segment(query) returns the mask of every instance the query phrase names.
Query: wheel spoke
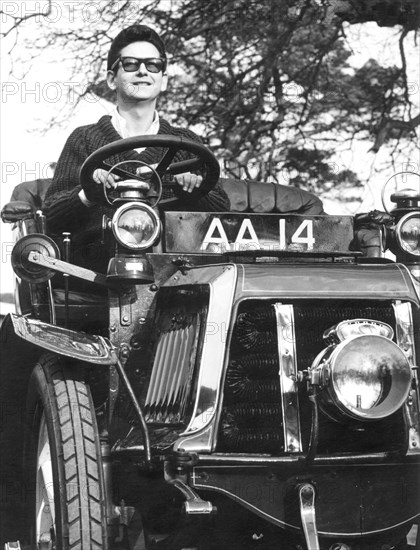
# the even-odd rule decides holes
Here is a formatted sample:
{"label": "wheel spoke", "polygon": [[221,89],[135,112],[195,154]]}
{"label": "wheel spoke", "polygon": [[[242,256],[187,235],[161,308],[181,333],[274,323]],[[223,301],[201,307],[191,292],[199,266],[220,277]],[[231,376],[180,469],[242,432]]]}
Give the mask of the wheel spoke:
{"label": "wheel spoke", "polygon": [[203,167],[203,163],[198,157],[193,159],[188,159],[181,161],[176,162],[168,167],[168,172],[174,175],[195,170],[202,169]]}
{"label": "wheel spoke", "polygon": [[97,167],[107,171],[108,173],[112,168],[112,173],[115,175],[119,176],[123,179],[133,179],[141,181],[143,181],[142,177],[138,176],[136,173],[130,172],[129,171],[119,167],[114,167],[104,162],[100,162]]}
{"label": "wheel spoke", "polygon": [[177,149],[173,147],[169,147],[169,148],[161,160],[156,168],[157,173],[161,176],[164,174],[177,152]]}

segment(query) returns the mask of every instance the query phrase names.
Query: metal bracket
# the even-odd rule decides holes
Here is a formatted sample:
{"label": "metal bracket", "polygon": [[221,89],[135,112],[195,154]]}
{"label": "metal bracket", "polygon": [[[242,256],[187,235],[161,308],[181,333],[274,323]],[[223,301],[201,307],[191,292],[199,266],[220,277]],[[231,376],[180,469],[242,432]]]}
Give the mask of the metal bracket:
{"label": "metal bracket", "polygon": [[307,483],[300,486],[299,491],[300,510],[303,529],[304,531],[306,543],[308,550],[320,550],[316,521],[315,508],[315,489],[313,485]]}
{"label": "metal bracket", "polygon": [[42,266],[64,274],[101,285],[107,287],[113,287],[112,283],[107,279],[106,275],[60,260],[38,252],[35,250],[29,252],[28,257],[29,262]]}
{"label": "metal bracket", "polygon": [[180,479],[174,479],[169,482],[179,490],[185,496],[186,500],[183,506],[183,511],[188,515],[208,515],[216,513],[217,511],[216,507],[212,505],[211,501],[205,501],[189,486]]}

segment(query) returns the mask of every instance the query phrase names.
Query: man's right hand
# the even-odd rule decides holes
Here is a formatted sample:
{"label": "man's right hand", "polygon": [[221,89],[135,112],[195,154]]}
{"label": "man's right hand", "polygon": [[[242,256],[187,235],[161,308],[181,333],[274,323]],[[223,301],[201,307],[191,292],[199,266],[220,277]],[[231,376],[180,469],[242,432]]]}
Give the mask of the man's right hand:
{"label": "man's right hand", "polygon": [[104,185],[107,189],[115,188],[118,182],[118,181],[122,179],[118,176],[113,174],[109,174],[107,170],[101,169],[96,169],[92,175],[92,182],[90,183],[88,188],[82,189],[79,193],[79,197],[82,202],[85,206],[90,207],[94,205],[97,201],[99,197],[103,194],[101,189]]}
{"label": "man's right hand", "polygon": [[93,173],[92,177],[94,182],[101,185],[105,185],[108,188],[115,188],[118,182],[121,178],[118,176],[113,174],[109,174],[107,170],[101,169],[96,169]]}

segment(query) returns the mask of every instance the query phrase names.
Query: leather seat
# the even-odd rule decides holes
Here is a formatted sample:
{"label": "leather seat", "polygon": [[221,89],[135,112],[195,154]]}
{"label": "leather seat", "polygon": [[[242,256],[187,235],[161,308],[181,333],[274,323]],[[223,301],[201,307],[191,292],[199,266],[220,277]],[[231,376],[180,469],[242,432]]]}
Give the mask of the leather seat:
{"label": "leather seat", "polygon": [[48,188],[52,181],[50,178],[27,181],[17,185],[14,189],[9,203],[4,206],[1,211],[1,218],[3,222],[14,223],[23,220],[27,220],[27,233],[37,232],[37,228],[34,219],[34,215],[36,211],[42,209],[42,205]]}
{"label": "leather seat", "polygon": [[231,211],[236,212],[270,213],[293,214],[319,215],[324,213],[323,208],[322,201],[313,194],[295,187],[269,183],[263,183],[253,180],[238,180],[233,179],[220,179],[220,182],[228,195],[231,203]]}
{"label": "leather seat", "polygon": [[48,188],[52,182],[52,178],[46,178],[42,179],[38,179],[21,183],[14,188],[10,201],[22,201],[28,203],[32,208],[35,211],[42,208],[45,196]]}

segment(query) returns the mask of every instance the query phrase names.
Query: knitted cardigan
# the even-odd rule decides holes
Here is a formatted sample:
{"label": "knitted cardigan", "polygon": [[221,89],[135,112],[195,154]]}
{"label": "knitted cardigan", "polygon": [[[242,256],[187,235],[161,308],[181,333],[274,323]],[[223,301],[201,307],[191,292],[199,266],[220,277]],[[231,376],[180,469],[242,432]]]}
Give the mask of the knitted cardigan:
{"label": "knitted cardigan", "polygon": [[[80,168],[87,157],[98,148],[122,138],[112,125],[110,116],[105,115],[97,123],[77,128],[69,137],[59,158],[52,183],[47,192],[43,208],[46,215],[48,233],[57,239],[64,230],[72,233],[72,261],[79,265],[102,272],[106,271],[108,259],[112,254],[112,249],[104,250],[104,244],[100,242],[102,234],[102,218],[105,213],[110,219],[115,211],[111,206],[103,205],[85,206],[79,198],[81,187],[78,183]],[[179,199],[176,203],[164,206],[166,210],[211,211],[225,211],[230,209],[229,199],[219,184],[200,200],[192,201],[189,194],[180,190]],[[135,159],[151,164],[157,164],[164,155],[165,148],[156,147],[146,149],[140,153],[129,151],[109,158],[110,165],[123,160]],[[202,143],[201,139],[192,131],[171,126],[166,120],[160,119],[159,134],[166,134],[184,137]],[[184,160],[191,157],[189,152],[179,151],[173,161]]]}

